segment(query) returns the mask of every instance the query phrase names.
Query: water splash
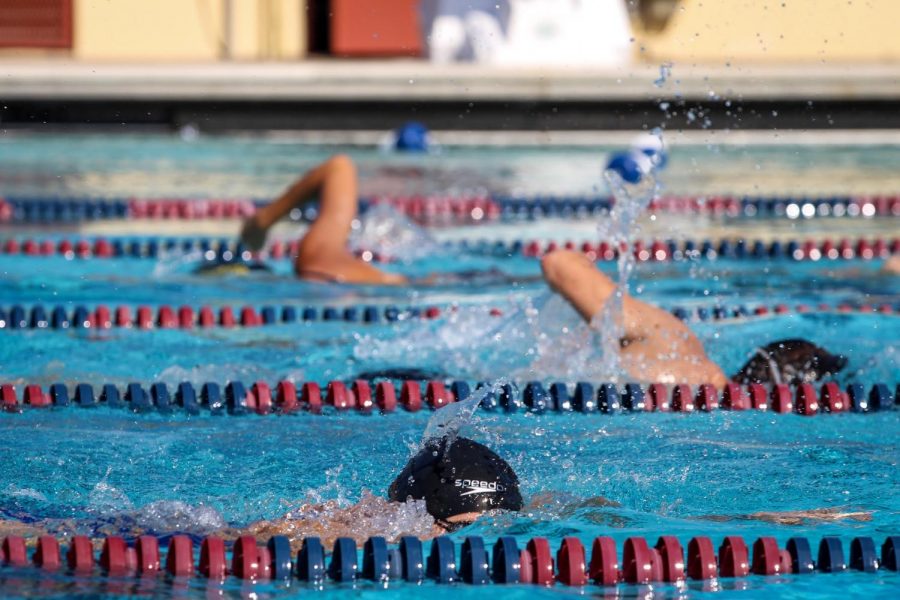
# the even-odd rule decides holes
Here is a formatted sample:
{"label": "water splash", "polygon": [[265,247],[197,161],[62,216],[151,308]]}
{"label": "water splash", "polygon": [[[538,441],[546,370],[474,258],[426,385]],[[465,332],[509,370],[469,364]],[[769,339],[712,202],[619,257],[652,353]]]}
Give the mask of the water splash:
{"label": "water splash", "polygon": [[441,245],[427,232],[387,204],[376,204],[367,210],[359,221],[359,226],[355,226],[349,245],[356,250],[368,250],[383,258],[408,262],[437,254],[441,251]]}
{"label": "water splash", "polygon": [[334,500],[329,500],[319,503],[308,503],[295,507],[281,518],[270,521],[256,522],[246,529],[247,533],[263,538],[275,534],[286,535],[296,550],[304,537],[315,536],[320,538],[326,547],[331,547],[338,537],[350,537],[356,541],[357,546],[362,546],[366,539],[375,535],[385,537],[388,542],[395,543],[403,536],[410,535],[426,539],[434,536],[434,519],[427,511],[426,501],[420,500],[411,500],[405,503],[393,502],[364,490],[359,501],[349,506]]}
{"label": "water splash", "polygon": [[488,385],[481,387],[470,393],[468,397],[460,401],[455,402],[435,412],[429,420],[422,438],[422,447],[426,446],[429,441],[445,438],[449,438],[450,442],[456,439],[463,428],[473,424],[475,413],[485,398],[492,393],[499,393],[502,386],[510,382],[505,378],[498,378]]}
{"label": "water splash", "polygon": [[628,183],[615,171],[608,169],[604,172],[604,177],[615,199],[615,203],[607,219],[600,222],[598,230],[601,239],[606,239],[620,250],[617,265],[618,277],[614,291],[601,310],[591,319],[590,330],[596,333],[598,344],[590,346],[599,349],[599,369],[605,377],[614,382],[618,381],[623,371],[621,364],[621,341],[625,336],[624,310],[623,301],[629,290],[629,280],[635,266],[635,256],[631,249],[640,232],[637,219],[646,209],[658,192],[658,184],[655,174],[655,169],[651,167],[637,183]]}
{"label": "water splash", "polygon": [[157,279],[170,277],[177,274],[189,272],[204,260],[204,253],[198,250],[192,250],[187,252],[177,251],[167,252],[162,252],[155,265],[153,270],[152,277]]}
{"label": "water splash", "polygon": [[660,65],[659,72],[659,77],[652,83],[658,88],[663,87],[667,82],[671,76],[671,71],[673,66],[673,62],[667,62]]}

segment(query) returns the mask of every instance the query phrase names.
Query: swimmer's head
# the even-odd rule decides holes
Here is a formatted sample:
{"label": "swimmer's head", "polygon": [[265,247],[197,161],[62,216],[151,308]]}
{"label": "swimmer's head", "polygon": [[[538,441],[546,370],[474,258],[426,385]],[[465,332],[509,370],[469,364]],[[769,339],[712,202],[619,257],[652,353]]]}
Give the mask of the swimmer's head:
{"label": "swimmer's head", "polygon": [[238,275],[242,276],[262,272],[271,272],[271,268],[264,263],[256,261],[233,260],[229,261],[218,259],[204,261],[194,269],[194,274],[213,277]]}
{"label": "swimmer's head", "polygon": [[412,499],[424,500],[428,511],[438,523],[448,529],[470,522],[480,514],[493,509],[519,511],[523,505],[517,477],[511,466],[486,446],[465,438],[448,439],[443,438],[428,443],[407,464],[389,488],[388,495],[392,501],[403,502]]}
{"label": "swimmer's head", "polygon": [[847,365],[847,357],[840,355],[834,355],[810,342],[802,339],[789,339],[777,341],[756,349],[753,355],[743,367],[730,379],[739,383],[776,383],[795,384],[813,382],[828,376],[833,376]]}
{"label": "swimmer's head", "polygon": [[407,152],[427,152],[430,144],[428,128],[421,123],[412,121],[404,124],[394,132],[394,146],[396,150]]}

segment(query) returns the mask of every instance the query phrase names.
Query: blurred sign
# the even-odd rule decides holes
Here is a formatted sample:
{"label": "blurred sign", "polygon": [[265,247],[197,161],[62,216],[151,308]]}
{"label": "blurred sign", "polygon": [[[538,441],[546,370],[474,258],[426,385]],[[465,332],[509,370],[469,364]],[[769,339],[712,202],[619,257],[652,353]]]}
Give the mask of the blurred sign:
{"label": "blurred sign", "polygon": [[331,54],[341,56],[420,56],[422,52],[422,43],[419,22],[419,0],[331,0]]}
{"label": "blurred sign", "polygon": [[465,61],[528,66],[613,66],[629,63],[632,55],[630,23],[624,0],[422,0],[423,26],[428,42],[428,56],[435,62]]}
{"label": "blurred sign", "polygon": [[0,48],[72,48],[72,0],[0,0]]}

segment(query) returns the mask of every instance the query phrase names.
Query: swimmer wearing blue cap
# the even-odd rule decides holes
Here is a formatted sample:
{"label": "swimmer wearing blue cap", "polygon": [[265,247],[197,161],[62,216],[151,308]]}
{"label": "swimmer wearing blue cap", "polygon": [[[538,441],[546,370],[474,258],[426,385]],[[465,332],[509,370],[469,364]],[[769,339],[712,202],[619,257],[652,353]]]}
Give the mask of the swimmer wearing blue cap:
{"label": "swimmer wearing blue cap", "polygon": [[352,224],[358,213],[358,184],[356,166],[347,155],[336,155],[310,170],[270,204],[260,209],[244,223],[241,238],[245,246],[253,252],[263,248],[269,228],[293,211],[318,196],[319,202],[318,216],[301,240],[294,266],[295,275],[303,279],[316,281],[363,284],[400,285],[409,283],[404,276],[385,272],[354,256],[347,247]]}

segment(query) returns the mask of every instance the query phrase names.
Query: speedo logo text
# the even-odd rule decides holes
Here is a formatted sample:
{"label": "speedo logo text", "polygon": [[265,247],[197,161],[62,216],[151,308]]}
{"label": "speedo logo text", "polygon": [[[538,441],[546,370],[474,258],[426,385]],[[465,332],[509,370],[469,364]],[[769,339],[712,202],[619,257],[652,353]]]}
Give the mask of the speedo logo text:
{"label": "speedo logo text", "polygon": [[493,493],[505,491],[505,487],[497,482],[493,482],[465,479],[456,479],[454,483],[455,487],[460,487],[467,490],[460,495],[462,496],[483,493]]}

